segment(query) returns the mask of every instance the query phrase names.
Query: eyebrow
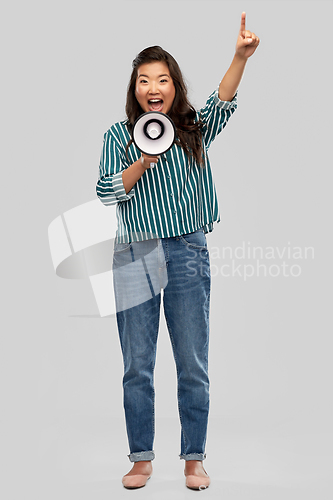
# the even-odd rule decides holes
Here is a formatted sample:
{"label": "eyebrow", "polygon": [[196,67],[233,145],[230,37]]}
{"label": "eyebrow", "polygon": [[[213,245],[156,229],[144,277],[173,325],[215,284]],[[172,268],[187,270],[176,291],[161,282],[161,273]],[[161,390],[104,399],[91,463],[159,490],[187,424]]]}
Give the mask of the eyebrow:
{"label": "eyebrow", "polygon": [[[149,78],[149,76],[144,74],[140,74],[139,76],[138,74],[138,78],[142,77],[146,77]],[[170,75],[166,74],[161,74],[163,75],[159,75],[158,78],[162,78],[160,77],[164,76],[170,77]]]}

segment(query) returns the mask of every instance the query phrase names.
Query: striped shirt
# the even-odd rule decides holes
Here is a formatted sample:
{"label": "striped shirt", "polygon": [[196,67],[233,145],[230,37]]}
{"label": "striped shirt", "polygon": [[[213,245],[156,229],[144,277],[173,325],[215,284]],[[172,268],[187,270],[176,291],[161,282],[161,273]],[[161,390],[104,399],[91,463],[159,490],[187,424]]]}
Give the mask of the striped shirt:
{"label": "striped shirt", "polygon": [[125,152],[126,146],[131,137],[127,127],[127,120],[115,124],[105,133],[99,168],[99,177],[96,188],[97,196],[105,206],[117,204],[117,228],[116,243],[126,243],[154,238],[172,237],[193,232],[202,227],[206,233],[213,231],[213,223],[220,221],[218,202],[209,159],[207,153],[211,143],[226,125],[230,117],[237,108],[237,91],[232,101],[220,101],[217,88],[208,98],[204,107],[197,111],[196,120],[200,118],[203,123],[202,137],[205,154],[205,168],[198,165],[192,157],[188,159],[181,147],[174,144],[171,149],[162,155],[154,168],[147,169],[127,194],[122,181],[122,172],[141,157],[141,153],[133,143],[129,148],[127,158]]}

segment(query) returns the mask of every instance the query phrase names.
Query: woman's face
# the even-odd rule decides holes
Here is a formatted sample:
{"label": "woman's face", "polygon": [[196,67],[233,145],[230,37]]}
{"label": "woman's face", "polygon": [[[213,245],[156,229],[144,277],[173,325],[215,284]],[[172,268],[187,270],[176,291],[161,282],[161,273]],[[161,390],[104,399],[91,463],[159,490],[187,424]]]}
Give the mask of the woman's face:
{"label": "woman's face", "polygon": [[169,69],[166,63],[158,61],[141,65],[138,69],[135,91],[136,98],[144,112],[153,111],[162,112],[166,115],[171,108],[175,95],[175,89],[173,81],[170,75]]}

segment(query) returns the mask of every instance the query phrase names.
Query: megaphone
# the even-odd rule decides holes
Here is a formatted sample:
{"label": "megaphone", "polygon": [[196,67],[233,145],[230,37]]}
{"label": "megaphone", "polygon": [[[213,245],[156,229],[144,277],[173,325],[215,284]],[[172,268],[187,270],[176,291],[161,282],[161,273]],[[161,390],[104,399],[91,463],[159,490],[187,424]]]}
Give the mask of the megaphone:
{"label": "megaphone", "polygon": [[172,146],[174,142],[176,134],[176,129],[174,124],[170,117],[163,113],[151,111],[145,113],[138,117],[134,124],[132,132],[132,139],[137,148],[143,153],[150,156],[158,156],[168,151]]}

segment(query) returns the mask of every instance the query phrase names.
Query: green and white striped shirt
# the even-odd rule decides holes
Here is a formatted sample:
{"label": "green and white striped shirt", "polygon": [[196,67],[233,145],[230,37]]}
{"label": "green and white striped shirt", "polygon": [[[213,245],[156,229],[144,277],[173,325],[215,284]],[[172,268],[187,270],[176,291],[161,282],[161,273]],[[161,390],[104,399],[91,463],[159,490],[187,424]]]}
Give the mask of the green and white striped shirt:
{"label": "green and white striped shirt", "polygon": [[105,133],[99,168],[99,177],[96,188],[98,198],[106,205],[117,204],[117,220],[118,226],[116,242],[125,243],[153,238],[171,237],[193,232],[202,227],[206,233],[213,231],[213,222],[220,222],[220,217],[216,190],[207,153],[211,143],[226,125],[230,117],[237,108],[237,91],[232,101],[220,101],[217,88],[209,97],[204,107],[197,111],[196,121],[200,118],[204,124],[202,131],[204,148],[206,155],[204,168],[197,164],[193,158],[189,160],[180,146],[174,144],[171,149],[161,156],[155,168],[147,169],[130,191],[126,194],[122,180],[122,172],[141,157],[141,153],[133,143],[129,148],[127,160],[125,152],[126,146],[131,137],[127,127],[127,120],[115,124]]}

